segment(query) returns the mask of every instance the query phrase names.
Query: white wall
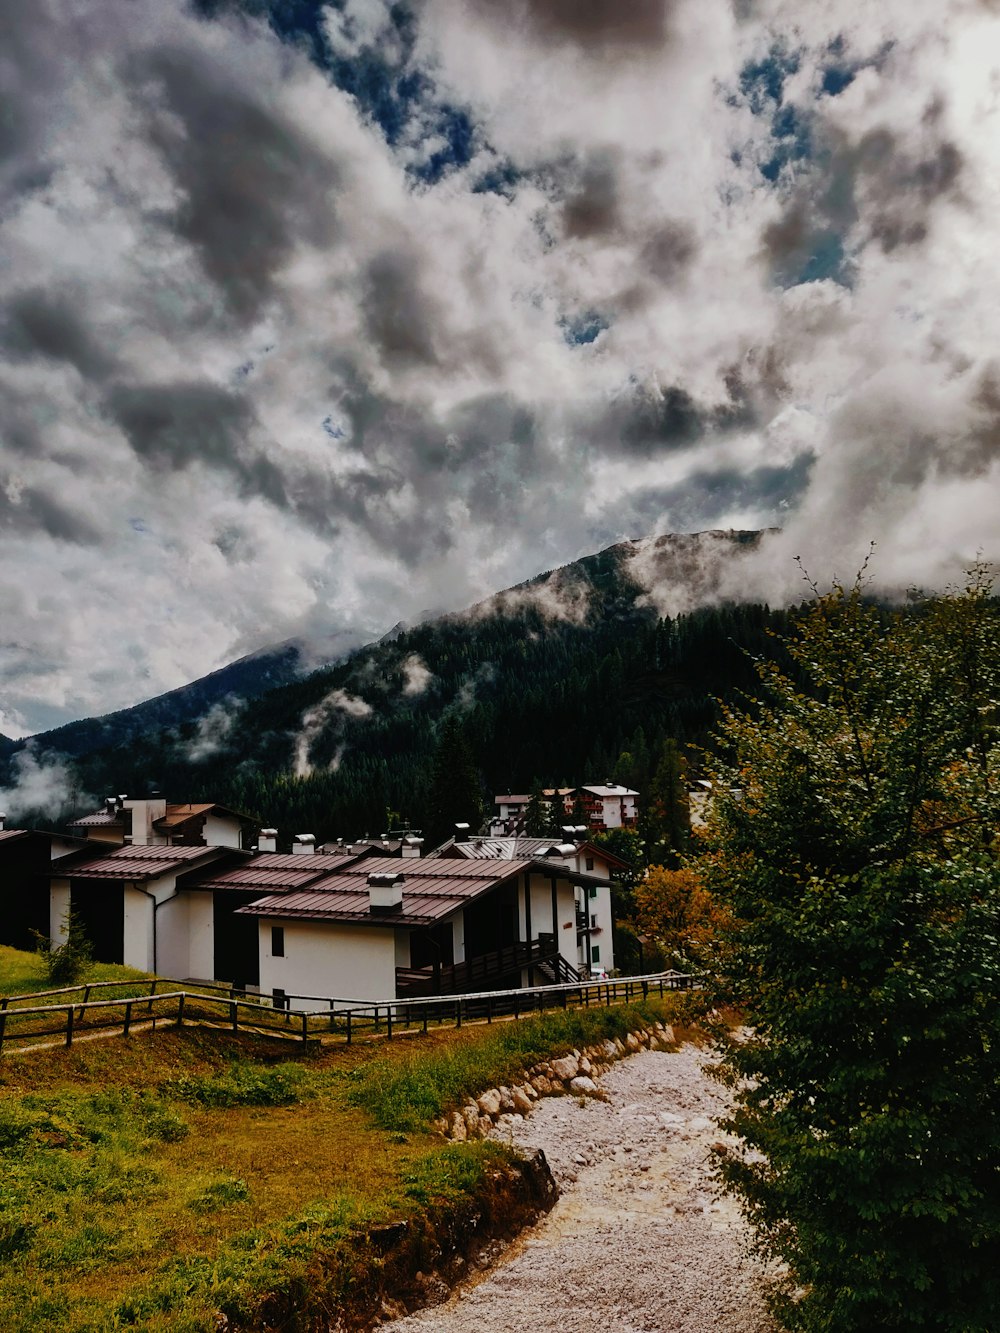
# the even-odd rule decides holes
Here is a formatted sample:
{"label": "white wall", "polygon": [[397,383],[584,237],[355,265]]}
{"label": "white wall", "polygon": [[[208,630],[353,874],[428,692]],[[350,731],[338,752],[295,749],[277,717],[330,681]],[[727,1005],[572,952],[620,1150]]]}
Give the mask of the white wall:
{"label": "white wall", "polygon": [[[293,998],[300,994],[345,999],[382,1000],[395,999],[396,933],[392,928],[324,922],[267,918],[259,921],[261,990],[265,995],[280,987],[291,997],[292,1008],[326,1009],[324,1004],[307,1005]],[[275,958],[271,953],[271,926],[284,927],[284,956]]]}
{"label": "white wall", "polygon": [[[157,911],[157,969],[160,974],[170,978],[181,979],[191,976],[206,978],[211,974],[194,972],[190,965],[190,895],[182,894],[164,903]],[[211,899],[211,894],[201,895]]]}
{"label": "white wall", "polygon": [[61,944],[66,937],[65,919],[70,909],[70,880],[66,879],[52,879],[50,887],[50,914],[49,935],[54,944]]}
{"label": "white wall", "polygon": [[239,821],[230,817],[219,816],[209,813],[206,818],[203,836],[208,846],[240,848],[241,844],[241,830]]}
{"label": "white wall", "polygon": [[126,965],[149,971],[154,970],[153,944],[153,924],[154,902],[144,893],[126,884],[124,894],[124,916],[123,961]]}

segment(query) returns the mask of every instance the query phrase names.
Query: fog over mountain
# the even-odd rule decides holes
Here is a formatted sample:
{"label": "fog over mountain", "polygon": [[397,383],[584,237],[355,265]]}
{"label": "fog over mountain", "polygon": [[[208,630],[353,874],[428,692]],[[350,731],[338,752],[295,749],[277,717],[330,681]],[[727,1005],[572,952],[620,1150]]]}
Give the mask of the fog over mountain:
{"label": "fog over mountain", "polygon": [[648,532],[777,527],[717,595],[796,598],[802,589],[796,554],[819,581],[852,573],[875,538],[874,576],[887,589],[948,584],[976,554],[998,559],[1000,372],[994,333],[1000,281],[993,256],[1000,179],[999,6],[991,0],[633,0],[336,0],[36,0],[0,0],[0,733],[19,736],[166,692],[269,644],[316,637],[341,624],[372,636],[430,606],[453,609],[609,543]]}

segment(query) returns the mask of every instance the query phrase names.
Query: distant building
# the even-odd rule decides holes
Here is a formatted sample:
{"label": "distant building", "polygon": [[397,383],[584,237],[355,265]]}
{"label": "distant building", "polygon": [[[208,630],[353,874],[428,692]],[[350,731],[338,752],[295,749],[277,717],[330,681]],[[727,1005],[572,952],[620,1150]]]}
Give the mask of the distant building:
{"label": "distant building", "polygon": [[[588,827],[595,832],[618,828],[632,828],[637,825],[639,792],[622,785],[609,782],[604,784],[589,784],[578,787],[543,789],[542,796],[550,810],[554,809],[556,819],[561,820],[571,818],[575,809],[581,810]],[[525,818],[529,796],[508,794],[494,797],[494,815],[489,827],[489,833],[494,836],[515,836],[524,832]]]}
{"label": "distant building", "polygon": [[133,798],[122,795],[106,798],[103,809],[73,821],[69,826],[91,841],[117,846],[210,846],[239,848],[256,827],[255,820],[215,803],[172,803],[160,796]]}

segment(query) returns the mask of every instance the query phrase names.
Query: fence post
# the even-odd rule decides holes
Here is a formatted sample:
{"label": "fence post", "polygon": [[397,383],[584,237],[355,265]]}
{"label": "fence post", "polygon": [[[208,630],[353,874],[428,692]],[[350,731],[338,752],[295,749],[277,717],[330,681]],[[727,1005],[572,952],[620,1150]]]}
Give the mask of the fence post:
{"label": "fence post", "polygon": [[124,1022],[123,1029],[123,1036],[129,1036],[132,1016],[132,1000],[126,1001]]}
{"label": "fence post", "polygon": [[642,984],[643,999],[646,1000],[648,997],[648,983],[644,978],[641,984]]}
{"label": "fence post", "polygon": [[238,1030],[238,1007],[237,1003],[234,999],[230,1001],[230,1015],[232,1030],[237,1033]]}
{"label": "fence post", "polygon": [[66,1047],[71,1046],[73,1037],[74,1007],[71,1003],[67,1012]]}
{"label": "fence post", "polygon": [[350,1008],[346,1012],[346,1044],[350,1045],[352,1040],[352,1012]]}
{"label": "fence post", "polygon": [[0,1052],[2,1052],[3,1045],[5,1034],[7,1015],[7,1006],[5,1001],[0,1012]]}
{"label": "fence post", "polygon": [[519,995],[515,993],[514,1000],[514,1018],[516,1021],[519,1017]]}
{"label": "fence post", "polygon": [[565,1011],[568,1006],[568,997],[567,993],[565,989],[563,989],[562,994],[562,1006]]}
{"label": "fence post", "polygon": [[461,999],[459,999],[456,1004],[456,1028],[461,1028],[462,1024]]}
{"label": "fence post", "polygon": [[393,1024],[392,1005],[387,1006],[387,1040],[392,1040],[393,1032]]}
{"label": "fence post", "polygon": [[302,1039],[303,1043],[306,1043],[308,1039],[308,1013],[304,1011],[302,1014]]}
{"label": "fence post", "polygon": [[487,1023],[491,1025],[492,1019],[492,996],[488,996],[487,1001]]}
{"label": "fence post", "polygon": [[179,1027],[183,1025],[184,1019],[185,996],[185,992],[181,992],[179,996],[178,1008],[177,1025]]}
{"label": "fence post", "polygon": [[153,979],[150,987],[148,1012],[152,1015],[153,1011],[153,999],[156,993],[157,979]]}
{"label": "fence post", "polygon": [[335,1010],[333,1000],[330,1000],[329,1019],[329,1028],[332,1033],[335,1029]]}

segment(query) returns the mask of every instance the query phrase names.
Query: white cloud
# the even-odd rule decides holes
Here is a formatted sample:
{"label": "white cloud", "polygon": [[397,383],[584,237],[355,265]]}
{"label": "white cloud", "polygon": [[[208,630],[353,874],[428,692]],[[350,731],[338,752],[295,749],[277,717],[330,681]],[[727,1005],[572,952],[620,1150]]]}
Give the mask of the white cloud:
{"label": "white cloud", "polygon": [[[134,0],[126,23],[110,0],[81,0],[71,29],[54,0],[0,2],[11,14],[19,108],[1,175],[0,243],[10,260],[0,273],[0,709],[17,731],[120,706],[180,684],[266,643],[350,624],[372,633],[430,606],[457,608],[620,537],[675,529],[783,522],[787,533],[738,566],[721,591],[798,596],[797,553],[817,575],[849,572],[872,538],[880,541],[876,570],[890,583],[947,583],[971,549],[995,558],[1000,411],[992,333],[999,295],[993,255],[1000,177],[999,101],[992,61],[1000,15],[973,0],[852,0],[845,4],[757,0],[740,19],[726,0],[643,0],[623,14],[606,0],[424,1],[408,48],[384,0],[354,0],[326,15],[326,40],[340,57],[380,56],[471,117],[473,160],[430,185],[407,174],[447,137],[427,100],[391,148],[358,102],[256,20],[199,21],[177,0]],[[776,44],[786,52],[785,139],[775,139],[766,77],[747,91],[747,61],[763,62]],[[510,165],[505,194],[475,189],[483,171]],[[823,90],[832,64],[854,80],[832,97]],[[581,599],[558,596],[552,614],[580,614]]]}

